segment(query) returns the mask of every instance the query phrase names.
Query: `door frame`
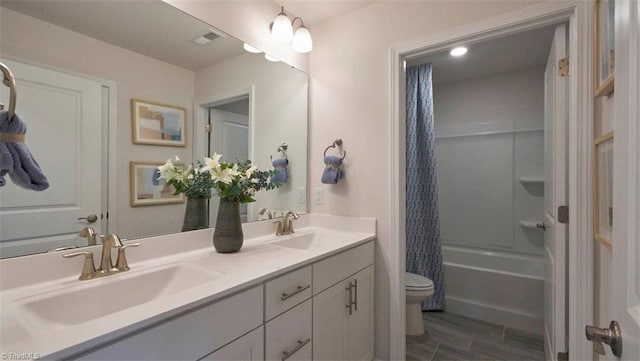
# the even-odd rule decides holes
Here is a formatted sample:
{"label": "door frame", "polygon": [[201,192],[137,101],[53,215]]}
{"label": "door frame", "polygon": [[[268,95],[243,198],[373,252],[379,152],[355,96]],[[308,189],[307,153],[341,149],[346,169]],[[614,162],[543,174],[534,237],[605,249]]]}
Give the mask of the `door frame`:
{"label": "door frame", "polygon": [[[248,116],[249,128],[249,136],[248,143],[250,146],[249,159],[254,159],[254,145],[255,128],[255,84],[247,88],[242,88],[227,92],[194,100],[194,107],[193,112],[195,116],[194,124],[192,129],[193,133],[194,144],[192,157],[194,161],[208,155],[207,152],[207,137],[203,131],[208,123],[208,109],[215,106],[220,105],[248,96],[249,102],[249,112]],[[252,203],[247,203],[247,213],[254,211]]]}
{"label": "door frame", "polygon": [[[591,345],[584,337],[584,325],[591,324],[593,304],[592,294],[593,280],[593,269],[591,213],[592,154],[591,150],[593,109],[592,62],[593,7],[591,3],[573,0],[564,2],[550,2],[538,4],[485,20],[394,46],[390,52],[390,132],[389,139],[391,150],[389,200],[390,239],[403,240],[406,226],[405,161],[405,58],[415,55],[440,51],[464,42],[487,40],[548,25],[569,21],[570,57],[568,144],[568,171],[569,189],[568,194],[571,219],[569,223],[568,262],[569,296],[568,325],[569,331],[568,350],[572,359],[590,359],[592,355]],[[390,294],[389,307],[390,329],[390,360],[404,360],[406,352],[405,341],[405,242],[399,241],[391,244],[389,264],[390,274]]]}

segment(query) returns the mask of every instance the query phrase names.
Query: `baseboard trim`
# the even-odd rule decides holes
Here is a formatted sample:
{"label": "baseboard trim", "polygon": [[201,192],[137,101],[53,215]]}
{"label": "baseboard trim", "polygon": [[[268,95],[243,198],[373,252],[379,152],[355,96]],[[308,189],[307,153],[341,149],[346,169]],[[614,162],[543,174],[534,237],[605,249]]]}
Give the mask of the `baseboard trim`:
{"label": "baseboard trim", "polygon": [[544,331],[544,321],[542,317],[534,314],[528,314],[520,311],[502,308],[491,305],[475,302],[471,300],[448,296],[446,299],[446,311],[452,313],[488,322],[504,325],[508,327],[537,334],[542,336]]}

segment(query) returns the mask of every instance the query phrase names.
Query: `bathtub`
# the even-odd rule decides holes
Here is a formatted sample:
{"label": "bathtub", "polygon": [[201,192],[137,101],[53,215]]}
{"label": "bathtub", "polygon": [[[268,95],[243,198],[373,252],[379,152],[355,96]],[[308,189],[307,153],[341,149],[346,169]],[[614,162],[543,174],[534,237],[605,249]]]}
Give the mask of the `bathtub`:
{"label": "bathtub", "polygon": [[544,324],[544,256],[514,254],[505,252],[483,250],[447,245],[442,246],[444,266],[446,309],[449,312],[507,326],[513,328],[542,335]]}

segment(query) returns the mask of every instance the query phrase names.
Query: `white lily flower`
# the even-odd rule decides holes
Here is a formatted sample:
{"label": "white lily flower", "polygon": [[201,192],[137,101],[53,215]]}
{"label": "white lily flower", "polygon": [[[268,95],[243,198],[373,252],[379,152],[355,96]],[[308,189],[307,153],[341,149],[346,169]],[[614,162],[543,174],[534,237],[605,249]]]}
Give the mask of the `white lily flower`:
{"label": "white lily flower", "polygon": [[213,169],[210,171],[212,175],[212,179],[217,182],[221,182],[225,184],[229,184],[232,183],[234,175],[233,176],[232,169],[230,168],[224,169],[224,170],[219,167],[215,169]]}
{"label": "white lily flower", "polygon": [[[178,170],[170,158],[166,161],[164,165],[157,167],[160,172],[160,174],[159,179],[163,179],[170,180],[174,178],[178,175]],[[176,161],[179,161],[178,157],[176,157]]]}
{"label": "white lily flower", "polygon": [[202,169],[203,172],[208,171],[212,173],[215,170],[220,168],[220,163],[219,161],[222,156],[222,154],[220,154],[214,153],[212,157],[211,158],[207,157],[204,157],[204,166]]}
{"label": "white lily flower", "polygon": [[253,166],[251,167],[245,172],[245,176],[247,177],[251,177],[252,174],[258,169],[257,166]]}

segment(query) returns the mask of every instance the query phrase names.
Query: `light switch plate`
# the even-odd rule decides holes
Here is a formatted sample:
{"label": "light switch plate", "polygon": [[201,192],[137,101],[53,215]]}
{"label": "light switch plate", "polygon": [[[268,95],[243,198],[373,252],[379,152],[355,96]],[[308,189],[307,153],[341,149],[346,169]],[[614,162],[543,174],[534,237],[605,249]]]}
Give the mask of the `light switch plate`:
{"label": "light switch plate", "polygon": [[299,187],[297,188],[298,196],[298,203],[301,204],[305,204],[306,202],[306,194],[305,187]]}
{"label": "light switch plate", "polygon": [[321,187],[316,187],[314,190],[314,203],[317,204],[323,204],[324,202],[324,189]]}

